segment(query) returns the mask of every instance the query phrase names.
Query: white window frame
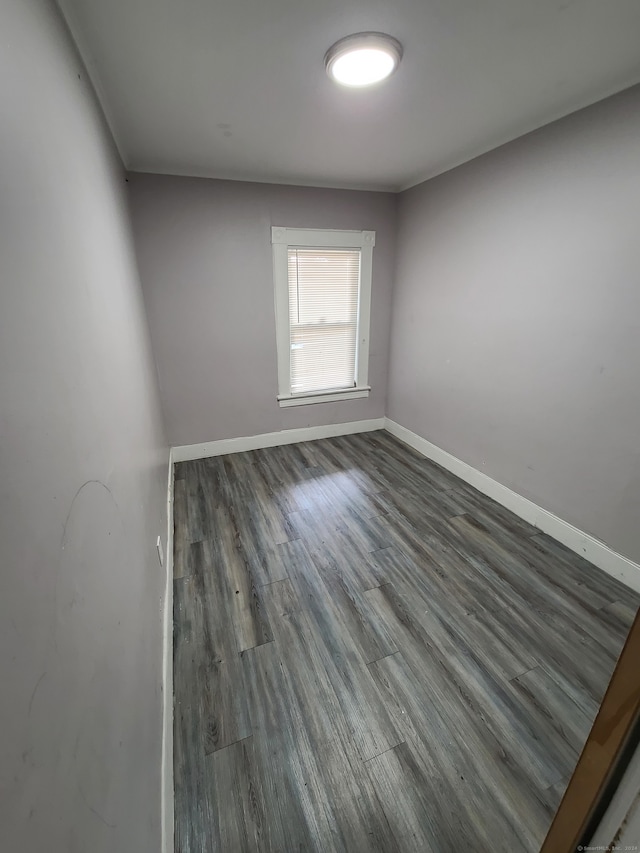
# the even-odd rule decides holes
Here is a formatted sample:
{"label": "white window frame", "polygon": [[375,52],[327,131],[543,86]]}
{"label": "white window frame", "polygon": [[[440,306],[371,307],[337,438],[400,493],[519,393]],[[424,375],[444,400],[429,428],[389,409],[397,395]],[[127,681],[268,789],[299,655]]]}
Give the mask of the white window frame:
{"label": "white window frame", "polygon": [[[368,379],[370,320],[373,249],[375,245],[375,231],[363,231],[295,228],[276,226],[272,229],[273,268],[275,296],[276,332],[278,359],[278,402],[280,407],[307,405],[316,403],[368,397],[371,389]],[[359,249],[361,254],[356,353],[356,382],[353,388],[292,394],[290,382],[291,371],[290,356],[291,351],[288,272],[288,251],[291,247],[313,249]]]}

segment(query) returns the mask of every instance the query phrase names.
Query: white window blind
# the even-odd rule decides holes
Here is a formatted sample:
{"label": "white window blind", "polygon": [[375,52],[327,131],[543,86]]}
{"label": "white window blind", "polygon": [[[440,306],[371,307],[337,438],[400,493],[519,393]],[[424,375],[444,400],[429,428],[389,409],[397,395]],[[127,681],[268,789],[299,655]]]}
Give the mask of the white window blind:
{"label": "white window blind", "polygon": [[361,257],[361,249],[288,248],[289,317],[290,327],[290,384],[292,394],[350,388],[356,386],[356,375]]}

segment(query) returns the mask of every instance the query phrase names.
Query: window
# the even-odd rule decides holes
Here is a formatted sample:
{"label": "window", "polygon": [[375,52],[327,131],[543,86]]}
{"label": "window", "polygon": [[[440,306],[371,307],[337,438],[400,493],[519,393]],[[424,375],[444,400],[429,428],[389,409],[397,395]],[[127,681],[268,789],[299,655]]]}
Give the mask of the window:
{"label": "window", "polygon": [[375,232],[320,230],[273,227],[272,231],[278,356],[279,406],[291,406],[368,396],[368,352],[372,262]]}

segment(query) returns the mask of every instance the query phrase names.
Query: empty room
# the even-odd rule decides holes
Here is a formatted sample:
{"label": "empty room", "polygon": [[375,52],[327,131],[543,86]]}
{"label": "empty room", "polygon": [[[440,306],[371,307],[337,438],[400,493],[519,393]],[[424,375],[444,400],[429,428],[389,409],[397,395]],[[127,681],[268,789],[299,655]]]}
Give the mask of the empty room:
{"label": "empty room", "polygon": [[5,853],[447,853],[460,850],[541,853],[640,849],[640,5],[637,0],[424,0],[234,0],[0,0],[0,539],[4,550],[0,578],[0,852]]}

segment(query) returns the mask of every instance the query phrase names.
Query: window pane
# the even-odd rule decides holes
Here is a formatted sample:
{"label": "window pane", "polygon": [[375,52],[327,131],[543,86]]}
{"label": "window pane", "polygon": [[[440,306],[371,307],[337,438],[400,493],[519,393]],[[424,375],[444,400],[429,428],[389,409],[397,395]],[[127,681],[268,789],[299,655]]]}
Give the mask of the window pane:
{"label": "window pane", "polygon": [[291,351],[291,392],[296,393],[353,387],[355,383],[357,344],[357,325],[360,272],[360,250],[289,249],[288,264]]}

